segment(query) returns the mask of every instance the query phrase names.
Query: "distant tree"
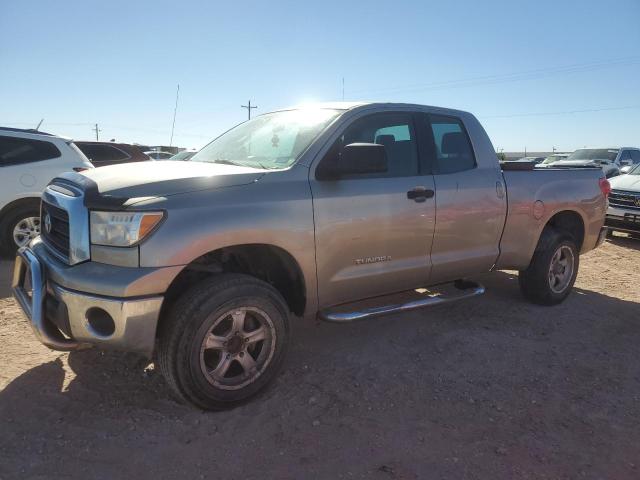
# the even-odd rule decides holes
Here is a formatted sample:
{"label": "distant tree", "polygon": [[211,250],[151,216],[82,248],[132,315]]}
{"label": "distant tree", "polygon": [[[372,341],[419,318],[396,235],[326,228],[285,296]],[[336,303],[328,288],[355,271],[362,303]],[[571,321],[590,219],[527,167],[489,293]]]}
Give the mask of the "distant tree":
{"label": "distant tree", "polygon": [[506,154],[505,156],[504,152],[496,152],[497,156],[500,161],[506,161]]}

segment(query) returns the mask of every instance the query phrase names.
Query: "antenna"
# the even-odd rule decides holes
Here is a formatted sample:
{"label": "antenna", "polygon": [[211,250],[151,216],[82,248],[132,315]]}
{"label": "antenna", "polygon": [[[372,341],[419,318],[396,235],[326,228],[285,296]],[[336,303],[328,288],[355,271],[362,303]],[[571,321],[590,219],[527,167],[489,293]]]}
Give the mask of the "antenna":
{"label": "antenna", "polygon": [[44,118],[42,118],[36,127],[35,130],[38,131],[44,120]]}
{"label": "antenna", "polygon": [[342,99],[344,102],[345,98],[345,80],[343,76],[342,78]]}
{"label": "antenna", "polygon": [[174,134],[174,130],[177,111],[179,95],[179,83],[177,86],[176,97],[172,126],[171,132],[170,143],[169,145],[171,148],[173,139]]}
{"label": "antenna", "polygon": [[252,109],[256,109],[259,107],[255,106],[252,106],[251,104],[251,100],[249,100],[247,105],[241,105],[241,108],[246,108],[248,112],[248,118],[250,121],[251,117],[251,111]]}

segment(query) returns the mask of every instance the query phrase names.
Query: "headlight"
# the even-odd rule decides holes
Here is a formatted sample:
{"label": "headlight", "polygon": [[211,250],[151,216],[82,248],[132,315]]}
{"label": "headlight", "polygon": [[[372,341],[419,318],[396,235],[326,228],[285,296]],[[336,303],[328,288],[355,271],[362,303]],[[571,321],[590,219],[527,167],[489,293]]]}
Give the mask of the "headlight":
{"label": "headlight", "polygon": [[163,219],[163,212],[108,212],[92,211],[90,215],[91,244],[123,247],[130,246],[144,239],[158,224]]}

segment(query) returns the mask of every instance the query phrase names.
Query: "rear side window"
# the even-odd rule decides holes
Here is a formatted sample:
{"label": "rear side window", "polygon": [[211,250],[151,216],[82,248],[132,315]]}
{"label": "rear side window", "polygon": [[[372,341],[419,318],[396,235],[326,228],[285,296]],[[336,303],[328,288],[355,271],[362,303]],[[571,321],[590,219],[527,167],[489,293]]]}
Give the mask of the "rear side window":
{"label": "rear side window", "polygon": [[61,157],[61,153],[57,147],[49,142],[37,140],[4,136],[0,136],[0,167],[40,161]]}
{"label": "rear side window", "polygon": [[91,144],[78,144],[78,146],[83,153],[91,160],[96,162],[115,161],[121,161],[131,158],[128,154],[122,150],[114,146],[109,145]]}
{"label": "rear side window", "polygon": [[[375,177],[393,177],[414,176],[418,174],[418,162],[417,143],[413,129],[412,115],[403,113],[382,113],[368,116],[357,120],[347,128],[339,141],[342,147],[354,143],[375,143],[385,146],[388,164],[388,171],[383,174],[376,174]],[[369,178],[373,175],[365,175]]]}
{"label": "rear side window", "polygon": [[475,168],[476,163],[472,147],[465,129],[460,119],[453,117],[438,115],[429,115],[431,129],[435,145],[436,157],[436,174],[449,174],[469,170]]}

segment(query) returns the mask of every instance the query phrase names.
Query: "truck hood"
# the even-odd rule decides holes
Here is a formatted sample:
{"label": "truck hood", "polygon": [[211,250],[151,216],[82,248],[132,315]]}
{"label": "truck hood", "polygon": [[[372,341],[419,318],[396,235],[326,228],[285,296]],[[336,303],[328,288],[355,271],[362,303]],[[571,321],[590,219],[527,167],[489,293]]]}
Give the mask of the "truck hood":
{"label": "truck hood", "polygon": [[613,189],[633,191],[636,192],[640,192],[640,175],[621,175],[609,179],[610,184]]}
{"label": "truck hood", "polygon": [[253,183],[264,175],[264,170],[231,165],[184,161],[148,161],[108,166],[89,170],[80,173],[68,172],[58,177],[82,186],[85,192],[85,205],[92,207],[118,207],[145,199],[168,196],[201,190],[228,187]]}

